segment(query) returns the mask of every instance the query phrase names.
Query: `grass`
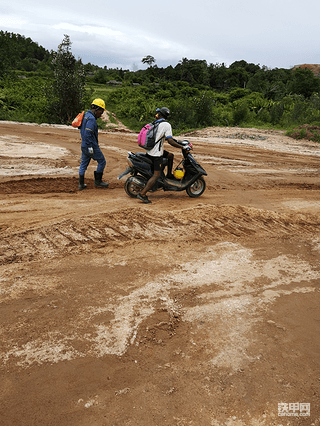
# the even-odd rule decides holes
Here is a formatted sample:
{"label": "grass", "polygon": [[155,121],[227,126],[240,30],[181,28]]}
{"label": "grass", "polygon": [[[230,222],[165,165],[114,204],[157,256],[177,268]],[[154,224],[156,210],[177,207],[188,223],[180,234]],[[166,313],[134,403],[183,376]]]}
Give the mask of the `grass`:
{"label": "grass", "polygon": [[91,82],[86,84],[86,89],[89,96],[91,100],[98,98],[102,98],[105,102],[107,98],[109,93],[117,89],[114,89],[116,88],[106,86],[106,84],[102,84],[94,83]]}

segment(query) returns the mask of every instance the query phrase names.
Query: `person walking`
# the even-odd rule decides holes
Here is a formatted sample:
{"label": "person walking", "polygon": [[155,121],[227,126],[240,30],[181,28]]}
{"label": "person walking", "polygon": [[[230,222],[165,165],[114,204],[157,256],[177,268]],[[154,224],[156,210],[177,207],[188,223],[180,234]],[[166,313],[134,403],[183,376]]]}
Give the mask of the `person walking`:
{"label": "person walking", "polygon": [[102,182],[102,178],[106,163],[105,157],[100,149],[98,142],[98,130],[97,119],[100,118],[105,110],[105,103],[102,99],[98,98],[92,101],[91,108],[85,113],[81,124],[80,131],[82,141],[81,144],[81,161],[79,169],[79,190],[84,190],[87,186],[84,182],[84,176],[91,159],[92,159],[98,162],[97,169],[94,173],[94,186],[108,189],[109,183]]}
{"label": "person walking", "polygon": [[180,145],[173,139],[172,134],[172,128],[169,122],[166,121],[170,113],[169,109],[165,107],[161,108],[157,108],[155,117],[157,122],[159,122],[159,124],[156,132],[155,139],[157,142],[155,146],[151,150],[147,150],[146,154],[148,158],[152,159],[153,165],[153,175],[148,181],[146,185],[136,197],[144,203],[151,203],[146,194],[154,185],[161,174],[161,169],[163,158],[168,158],[168,163],[167,178],[174,178],[172,174],[173,160],[173,154],[168,152],[164,150],[163,146],[165,140],[172,146],[181,149],[181,145]]}

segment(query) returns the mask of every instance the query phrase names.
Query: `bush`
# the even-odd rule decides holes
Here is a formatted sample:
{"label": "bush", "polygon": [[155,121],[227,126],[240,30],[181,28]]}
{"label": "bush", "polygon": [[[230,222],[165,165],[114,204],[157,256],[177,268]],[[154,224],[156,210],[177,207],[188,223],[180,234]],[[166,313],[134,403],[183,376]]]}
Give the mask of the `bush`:
{"label": "bush", "polygon": [[0,120],[9,120],[41,123],[47,121],[47,106],[48,102],[45,93],[46,80],[39,77],[32,77],[27,79],[7,78],[0,84]]}
{"label": "bush", "polygon": [[240,88],[236,88],[238,89],[233,89],[229,94],[229,101],[232,102],[233,102],[239,99],[243,98],[247,96],[251,93],[249,90]]}
{"label": "bush", "polygon": [[233,111],[233,124],[237,126],[244,122],[249,118],[249,114],[250,112],[246,101],[242,101],[242,100],[236,103]]}
{"label": "bush", "polygon": [[191,108],[190,107],[190,103],[187,99],[183,101],[177,102],[176,103],[173,107],[172,114],[170,120],[171,123],[173,128],[179,131],[185,131],[188,127],[191,128],[190,123],[193,123],[193,112]]}
{"label": "bush", "polygon": [[284,111],[284,106],[282,102],[275,102],[271,108],[270,109],[270,120],[273,125],[279,124],[282,118]]}
{"label": "bush", "polygon": [[286,135],[298,140],[303,139],[305,139],[320,143],[320,126],[312,125],[314,126],[306,125],[301,125],[299,127],[287,132]]}
{"label": "bush", "polygon": [[213,102],[212,98],[206,93],[204,93],[199,97],[194,98],[191,107],[194,112],[194,127],[205,126],[211,126],[213,122],[212,110]]}

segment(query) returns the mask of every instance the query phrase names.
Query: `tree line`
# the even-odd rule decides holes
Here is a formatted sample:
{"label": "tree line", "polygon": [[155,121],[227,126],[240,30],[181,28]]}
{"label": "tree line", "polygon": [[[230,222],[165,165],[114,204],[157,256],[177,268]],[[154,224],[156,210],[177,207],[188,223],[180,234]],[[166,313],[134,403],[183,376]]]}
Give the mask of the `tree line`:
{"label": "tree line", "polygon": [[95,82],[103,84],[108,82],[112,78],[123,83],[133,83],[143,85],[152,83],[169,82],[174,83],[182,81],[187,83],[191,87],[195,87],[205,89],[210,89],[220,92],[225,93],[236,88],[241,88],[256,92],[262,93],[267,99],[278,100],[288,94],[297,94],[309,97],[314,93],[320,91],[320,78],[314,75],[310,70],[298,68],[296,70],[279,68],[270,69],[265,66],[256,65],[243,60],[234,62],[228,67],[224,64],[209,64],[204,60],[197,60],[184,58],[174,67],[171,65],[165,68],[160,68],[155,65],[151,65],[145,70],[132,71],[124,70],[101,68],[95,71],[93,78]]}
{"label": "tree line", "polygon": [[[228,67],[224,64],[209,64],[204,60],[182,58],[177,65],[162,68],[155,65],[155,60],[150,54],[141,60],[148,65],[147,69],[134,71],[97,66],[90,63],[84,64],[72,54],[70,37],[66,35],[56,51],[48,51],[30,39],[20,35],[0,31],[0,119],[58,123],[69,123],[76,113],[89,106],[91,97],[98,91],[105,99],[108,109],[113,112],[133,130],[137,130],[144,124],[152,119],[156,107],[166,105],[172,110],[171,121],[178,132],[206,126],[254,126],[288,128],[305,124],[320,125],[320,78],[307,69],[272,69],[244,61],[236,61]],[[116,80],[120,85],[114,89],[105,90],[110,80]]]}

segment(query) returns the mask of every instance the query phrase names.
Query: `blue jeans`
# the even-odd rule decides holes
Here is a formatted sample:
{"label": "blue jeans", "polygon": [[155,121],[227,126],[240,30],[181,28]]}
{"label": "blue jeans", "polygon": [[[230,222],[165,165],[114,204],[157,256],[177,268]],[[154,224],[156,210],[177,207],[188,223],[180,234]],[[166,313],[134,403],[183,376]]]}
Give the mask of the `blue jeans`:
{"label": "blue jeans", "polygon": [[98,162],[97,170],[97,173],[103,173],[104,169],[106,165],[106,161],[104,156],[102,152],[98,146],[94,146],[93,149],[94,149],[94,153],[93,157],[90,157],[88,153],[88,148],[86,147],[81,147],[82,154],[81,155],[81,163],[79,169],[79,176],[84,175],[91,160],[92,159]]}

